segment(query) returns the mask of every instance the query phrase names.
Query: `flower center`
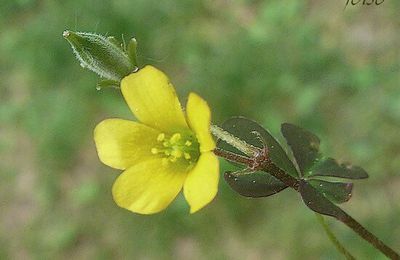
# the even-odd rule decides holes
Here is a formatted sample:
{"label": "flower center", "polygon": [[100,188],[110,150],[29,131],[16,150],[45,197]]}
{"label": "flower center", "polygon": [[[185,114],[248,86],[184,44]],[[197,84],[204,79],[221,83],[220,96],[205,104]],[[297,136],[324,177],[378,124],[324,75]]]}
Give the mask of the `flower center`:
{"label": "flower center", "polygon": [[180,162],[184,162],[190,165],[196,163],[198,159],[200,154],[199,149],[199,144],[195,137],[191,134],[175,133],[171,135],[168,135],[164,133],[160,133],[157,137],[157,146],[152,148],[151,153],[155,155],[161,155],[163,158],[163,163],[173,162],[171,163]]}

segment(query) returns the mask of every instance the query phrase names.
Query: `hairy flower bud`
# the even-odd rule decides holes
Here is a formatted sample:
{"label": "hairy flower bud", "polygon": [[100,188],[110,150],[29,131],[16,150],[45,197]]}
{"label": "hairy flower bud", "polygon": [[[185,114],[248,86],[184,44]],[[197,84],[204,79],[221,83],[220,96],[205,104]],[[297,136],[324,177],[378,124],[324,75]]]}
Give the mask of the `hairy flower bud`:
{"label": "hairy flower bud", "polygon": [[[115,43],[116,40],[111,40],[103,36],[91,33],[75,32],[67,30],[63,32],[63,37],[70,43],[73,50],[82,67],[86,68],[98,74],[100,77],[120,82],[120,80],[134,71],[137,70],[136,57],[131,58],[137,53],[134,50],[134,55],[132,50],[129,51],[129,55],[125,52],[124,48]],[[129,42],[137,43],[134,39]],[[129,48],[136,48],[136,43],[134,46]]]}

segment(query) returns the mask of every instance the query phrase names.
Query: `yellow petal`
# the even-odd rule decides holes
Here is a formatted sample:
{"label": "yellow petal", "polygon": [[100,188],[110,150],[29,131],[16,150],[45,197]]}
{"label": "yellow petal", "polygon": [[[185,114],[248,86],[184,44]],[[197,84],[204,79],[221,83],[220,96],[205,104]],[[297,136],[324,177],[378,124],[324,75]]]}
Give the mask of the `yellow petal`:
{"label": "yellow petal", "polygon": [[176,167],[176,164],[163,162],[162,158],[158,158],[156,159],[142,162],[135,165],[125,171],[118,177],[113,186],[112,191],[115,202],[121,207],[136,213],[145,214],[151,214],[159,212],[167,207],[177,195],[180,191],[187,174],[184,168],[180,168]]}
{"label": "yellow petal", "polygon": [[165,74],[159,70],[151,66],[146,66],[137,72],[129,75],[121,81],[121,87],[122,93],[131,110],[140,121],[145,124],[165,132],[175,132],[188,127],[179,101],[173,86]]}
{"label": "yellow petal", "polygon": [[188,121],[190,127],[194,132],[200,144],[200,152],[205,152],[213,150],[215,147],[215,143],[210,133],[211,113],[207,103],[200,97],[194,93],[190,93],[187,104],[187,108],[186,110]]}
{"label": "yellow petal", "polygon": [[199,159],[196,165],[186,178],[184,185],[184,195],[190,206],[190,213],[194,213],[212,201],[216,194],[217,194],[219,178],[219,162],[217,157],[211,152],[207,152],[202,154],[201,154]]}
{"label": "yellow petal", "polygon": [[94,130],[94,138],[99,158],[105,164],[111,167],[119,169],[125,169],[139,162],[147,160],[156,157],[151,153],[151,149],[157,145],[157,137],[160,133],[159,131],[142,124],[136,122],[120,119],[108,119],[99,123]]}

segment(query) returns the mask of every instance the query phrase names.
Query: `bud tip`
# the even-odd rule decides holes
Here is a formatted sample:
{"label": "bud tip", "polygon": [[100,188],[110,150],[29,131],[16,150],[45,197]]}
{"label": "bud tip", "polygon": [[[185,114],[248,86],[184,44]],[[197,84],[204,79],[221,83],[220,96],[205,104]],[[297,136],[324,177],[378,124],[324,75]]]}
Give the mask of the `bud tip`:
{"label": "bud tip", "polygon": [[70,31],[69,30],[65,30],[62,34],[64,38],[66,38],[70,36]]}

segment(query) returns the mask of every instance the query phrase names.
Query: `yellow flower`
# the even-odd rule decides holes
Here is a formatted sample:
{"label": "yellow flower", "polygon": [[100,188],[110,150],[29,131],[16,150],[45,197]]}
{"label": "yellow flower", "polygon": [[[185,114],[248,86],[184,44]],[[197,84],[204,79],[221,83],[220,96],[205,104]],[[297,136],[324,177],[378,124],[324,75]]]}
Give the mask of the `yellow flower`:
{"label": "yellow flower", "polygon": [[137,213],[146,214],[151,214],[159,212],[166,208],[174,199],[183,187],[183,193],[190,207],[190,212],[194,213],[209,203],[217,193],[219,177],[219,161],[212,151],[216,147],[210,132],[210,110],[206,102],[196,94],[190,93],[186,108],[186,117],[183,111],[172,84],[164,73],[151,66],[147,66],[142,69],[124,78],[121,82],[121,91],[129,107],[139,122],[130,121],[121,119],[107,119],[99,123],[94,130],[94,137],[99,157],[104,164],[117,169],[125,170],[115,181],[112,190],[114,200],[121,207]]}

